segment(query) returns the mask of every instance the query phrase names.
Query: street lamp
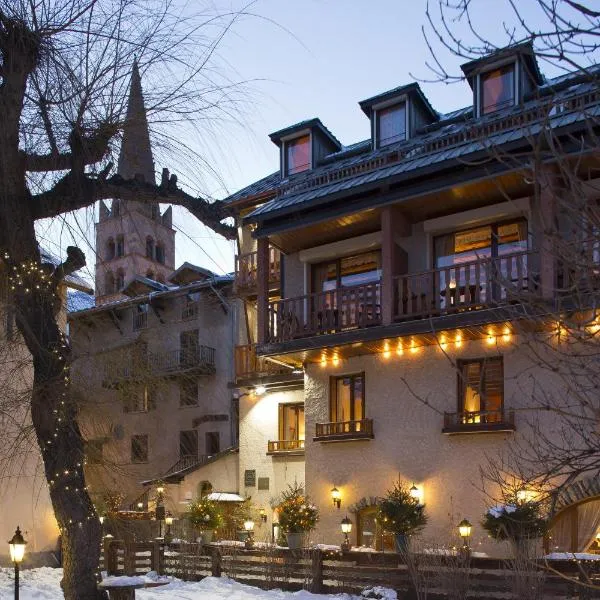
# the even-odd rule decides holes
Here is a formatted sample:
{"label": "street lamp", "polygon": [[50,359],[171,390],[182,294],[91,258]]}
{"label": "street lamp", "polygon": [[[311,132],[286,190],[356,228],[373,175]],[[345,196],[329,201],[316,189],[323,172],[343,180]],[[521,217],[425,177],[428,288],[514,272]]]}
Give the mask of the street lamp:
{"label": "street lamp", "polygon": [[27,543],[23,537],[19,527],[18,526],[13,537],[9,542],[10,557],[14,564],[15,574],[15,591],[14,596],[15,600],[19,600],[19,566],[24,557],[25,549]]}
{"label": "street lamp", "polygon": [[345,537],[341,545],[342,552],[346,552],[350,551],[351,547],[351,543],[347,535],[352,532],[352,521],[346,516],[341,522],[341,529]]}
{"label": "street lamp", "polygon": [[338,510],[341,506],[341,494],[337,487],[333,487],[331,491],[331,496],[334,506],[336,506]]}
{"label": "street lamp", "polygon": [[171,539],[171,525],[173,524],[174,518],[171,513],[166,513],[165,518],[165,522],[167,529],[165,535],[165,542],[170,543]]}
{"label": "street lamp", "polygon": [[263,523],[266,523],[267,521],[267,515],[265,510],[262,506],[259,510],[259,514],[261,519]]}
{"label": "street lamp", "polygon": [[462,550],[466,557],[470,555],[469,539],[471,535],[472,526],[470,522],[465,518],[458,524],[459,534],[463,541],[463,545]]}
{"label": "street lamp", "polygon": [[246,549],[252,549],[254,546],[253,532],[255,524],[253,520],[250,518],[244,521],[244,528],[247,533],[247,537],[245,541],[245,545]]}

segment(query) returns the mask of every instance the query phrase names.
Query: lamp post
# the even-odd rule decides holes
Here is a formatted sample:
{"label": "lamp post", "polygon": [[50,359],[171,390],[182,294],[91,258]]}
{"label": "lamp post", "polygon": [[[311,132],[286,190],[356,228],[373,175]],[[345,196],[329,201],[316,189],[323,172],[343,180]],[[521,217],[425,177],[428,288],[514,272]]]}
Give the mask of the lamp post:
{"label": "lamp post", "polygon": [[165,540],[168,544],[171,540],[171,526],[173,523],[174,519],[171,513],[166,513],[165,518],[165,522],[167,529],[165,535]]}
{"label": "lamp post", "polygon": [[24,557],[26,542],[23,537],[19,527],[18,526],[11,540],[9,540],[9,544],[10,558],[14,564],[15,578],[15,589],[14,596],[15,600],[19,600],[19,566]]}
{"label": "lamp post", "polygon": [[331,496],[334,506],[336,506],[338,510],[341,506],[341,494],[337,487],[333,487],[331,491]]}
{"label": "lamp post", "polygon": [[472,526],[470,522],[465,518],[458,524],[459,534],[463,541],[462,552],[465,558],[469,558],[471,550],[469,546],[469,539],[471,535]]}
{"label": "lamp post", "polygon": [[249,519],[245,520],[244,524],[244,528],[247,533],[247,537],[245,541],[245,548],[251,550],[254,546],[254,542],[253,535],[254,525],[255,525],[253,520],[249,518]]}
{"label": "lamp post", "polygon": [[341,522],[341,529],[345,537],[341,545],[342,552],[349,552],[351,549],[351,543],[347,535],[352,532],[352,521],[346,516]]}

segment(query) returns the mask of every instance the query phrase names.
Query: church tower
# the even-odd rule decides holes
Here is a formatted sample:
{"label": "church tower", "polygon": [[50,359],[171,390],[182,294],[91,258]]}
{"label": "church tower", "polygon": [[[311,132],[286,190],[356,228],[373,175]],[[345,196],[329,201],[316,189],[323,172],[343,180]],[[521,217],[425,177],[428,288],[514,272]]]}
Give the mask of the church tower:
{"label": "church tower", "polygon": [[[139,275],[163,283],[174,270],[175,252],[175,232],[172,226],[172,206],[161,215],[159,204],[113,199],[110,208],[101,200],[99,208],[99,220],[96,226],[96,262],[95,277],[96,303],[101,304],[124,297],[121,291]],[[155,173],[147,118],[138,66],[135,60],[132,71],[129,96],[117,171],[124,179],[135,179],[155,183]]]}

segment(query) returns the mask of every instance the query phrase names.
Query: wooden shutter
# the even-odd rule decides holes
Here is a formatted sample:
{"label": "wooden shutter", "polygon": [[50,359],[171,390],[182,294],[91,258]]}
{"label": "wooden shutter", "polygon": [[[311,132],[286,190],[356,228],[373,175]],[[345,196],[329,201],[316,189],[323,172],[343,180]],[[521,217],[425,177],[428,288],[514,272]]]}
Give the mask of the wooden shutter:
{"label": "wooden shutter", "polygon": [[504,382],[503,371],[503,360],[500,358],[486,359],[483,364],[484,376],[484,385],[483,396],[484,410],[493,412],[488,415],[488,420],[502,420]]}

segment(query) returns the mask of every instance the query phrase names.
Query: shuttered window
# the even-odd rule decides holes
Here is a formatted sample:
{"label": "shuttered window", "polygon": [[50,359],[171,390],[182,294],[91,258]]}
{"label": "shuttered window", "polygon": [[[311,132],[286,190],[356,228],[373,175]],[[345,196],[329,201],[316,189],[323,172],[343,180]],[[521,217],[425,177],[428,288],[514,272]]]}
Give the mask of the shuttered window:
{"label": "shuttered window", "polygon": [[458,412],[462,414],[462,419],[464,424],[498,422],[502,421],[503,413],[504,381],[502,356],[490,358],[460,361],[458,365],[459,370],[458,377],[458,397],[459,403]]}

